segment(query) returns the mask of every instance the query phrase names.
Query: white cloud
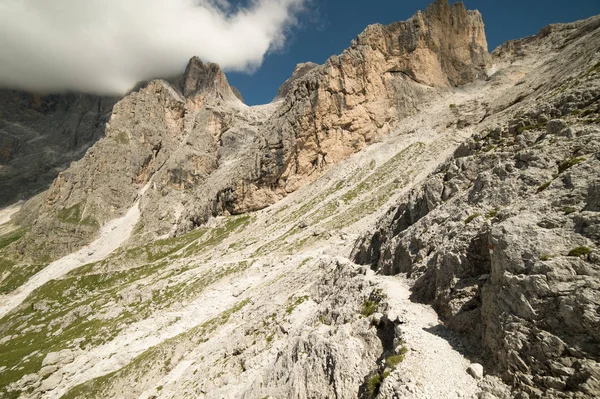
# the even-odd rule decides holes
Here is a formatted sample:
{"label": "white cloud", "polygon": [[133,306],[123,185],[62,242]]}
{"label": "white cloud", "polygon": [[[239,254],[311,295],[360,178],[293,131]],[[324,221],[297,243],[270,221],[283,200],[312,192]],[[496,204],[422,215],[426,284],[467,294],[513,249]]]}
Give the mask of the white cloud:
{"label": "white cloud", "polygon": [[288,28],[296,23],[295,17],[307,0],[254,0],[245,8],[236,7],[226,0],[0,0],[0,86],[43,92],[69,90],[76,90],[100,93],[124,93],[140,80],[180,73],[191,56],[199,56],[202,60],[219,63],[226,71],[250,71],[260,66],[266,53],[283,46]]}

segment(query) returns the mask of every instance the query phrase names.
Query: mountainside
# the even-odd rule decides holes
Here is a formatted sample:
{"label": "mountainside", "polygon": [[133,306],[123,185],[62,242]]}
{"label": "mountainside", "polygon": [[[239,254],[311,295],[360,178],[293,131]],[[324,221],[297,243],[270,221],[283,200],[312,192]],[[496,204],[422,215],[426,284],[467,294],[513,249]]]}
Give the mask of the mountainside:
{"label": "mountainside", "polygon": [[7,206],[19,200],[25,200],[47,189],[59,172],[67,168],[70,162],[81,158],[87,149],[104,135],[104,128],[116,99],[77,94],[55,95],[35,95],[9,90],[0,90],[0,206]]}
{"label": "mountainside", "polygon": [[[367,27],[344,52],[322,64],[300,63],[270,104],[246,107],[219,67],[192,57],[183,76],[141,84],[116,104],[81,97],[55,115],[57,127],[70,118],[94,121],[94,144],[55,179],[48,190],[24,204],[0,210],[0,392],[0,396],[30,398],[460,398],[590,398],[600,396],[600,280],[598,251],[600,146],[600,16],[573,23],[548,26],[534,36],[505,43],[489,55],[480,13],[439,0],[407,21]],[[69,137],[80,137],[90,124],[82,121]],[[73,154],[92,142],[77,138]],[[105,127],[99,121],[110,114]]]}

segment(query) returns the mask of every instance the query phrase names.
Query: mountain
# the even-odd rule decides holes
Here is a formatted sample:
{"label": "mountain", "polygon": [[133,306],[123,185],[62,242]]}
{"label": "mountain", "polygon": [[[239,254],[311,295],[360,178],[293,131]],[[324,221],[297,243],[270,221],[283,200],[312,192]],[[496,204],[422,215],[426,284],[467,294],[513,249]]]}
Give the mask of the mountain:
{"label": "mountain", "polygon": [[321,64],[299,64],[269,105],[245,106],[218,66],[193,57],[181,77],[142,83],[104,113],[109,118],[90,149],[56,177],[48,189],[25,203],[0,210],[0,392],[7,397],[40,398],[110,397],[297,398],[532,397],[589,398],[600,395],[599,335],[598,208],[600,61],[600,17],[547,27],[534,36],[505,43],[489,55],[481,15],[461,4],[438,0],[405,22],[368,26],[343,53]]}

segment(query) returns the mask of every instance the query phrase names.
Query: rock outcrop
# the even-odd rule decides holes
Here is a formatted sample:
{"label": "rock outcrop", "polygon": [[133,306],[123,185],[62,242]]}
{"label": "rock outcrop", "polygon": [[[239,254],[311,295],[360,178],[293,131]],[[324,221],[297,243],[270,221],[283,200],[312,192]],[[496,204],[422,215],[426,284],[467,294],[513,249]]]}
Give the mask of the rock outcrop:
{"label": "rock outcrop", "polygon": [[[556,27],[524,42],[530,48],[554,43],[556,61],[522,79],[524,87],[560,71],[564,73],[560,81],[548,81],[535,92],[509,108],[506,116],[491,117],[486,129],[460,146],[421,187],[414,189],[382,222],[380,228],[357,245],[354,252],[355,259],[385,274],[405,273],[414,281],[413,296],[415,300],[433,304],[450,328],[466,334],[471,340],[472,352],[490,360],[488,366],[510,383],[517,397],[597,397],[600,393],[600,339],[598,251],[600,220],[598,216],[599,125],[600,73],[597,60],[576,56],[582,49],[579,39],[592,45],[600,41],[599,18],[579,23]],[[533,59],[538,55],[525,52],[520,57]],[[506,46],[499,49],[497,58],[506,55]],[[570,59],[571,69],[564,69],[566,62],[558,58]],[[523,43],[512,43],[510,47],[524,47]]]}

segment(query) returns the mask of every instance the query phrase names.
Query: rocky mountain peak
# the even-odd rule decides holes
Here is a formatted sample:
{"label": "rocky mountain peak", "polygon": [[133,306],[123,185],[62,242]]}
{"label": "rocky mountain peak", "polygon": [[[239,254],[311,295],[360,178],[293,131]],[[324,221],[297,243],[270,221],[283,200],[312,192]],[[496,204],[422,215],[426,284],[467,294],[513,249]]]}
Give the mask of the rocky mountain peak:
{"label": "rocky mountain peak", "polygon": [[275,100],[283,98],[287,95],[291,88],[293,83],[304,76],[309,72],[320,65],[312,62],[306,62],[297,64],[293,72],[291,77],[289,78],[281,85],[275,98]]}
{"label": "rocky mountain peak", "polygon": [[475,10],[467,10],[462,2],[449,5],[447,0],[438,0],[427,7],[424,12],[419,11],[410,19],[385,26],[381,25],[371,25],[355,41],[355,45],[368,45],[379,50],[390,57],[396,57],[394,71],[403,73],[418,82],[432,86],[458,86],[485,76],[485,71],[491,60],[489,53],[481,14]]}
{"label": "rocky mountain peak", "polygon": [[207,62],[205,63],[194,55],[190,60],[183,75],[180,78],[177,84],[178,87],[186,98],[211,95],[221,99],[234,101],[238,98],[231,89],[225,75],[218,64]]}

